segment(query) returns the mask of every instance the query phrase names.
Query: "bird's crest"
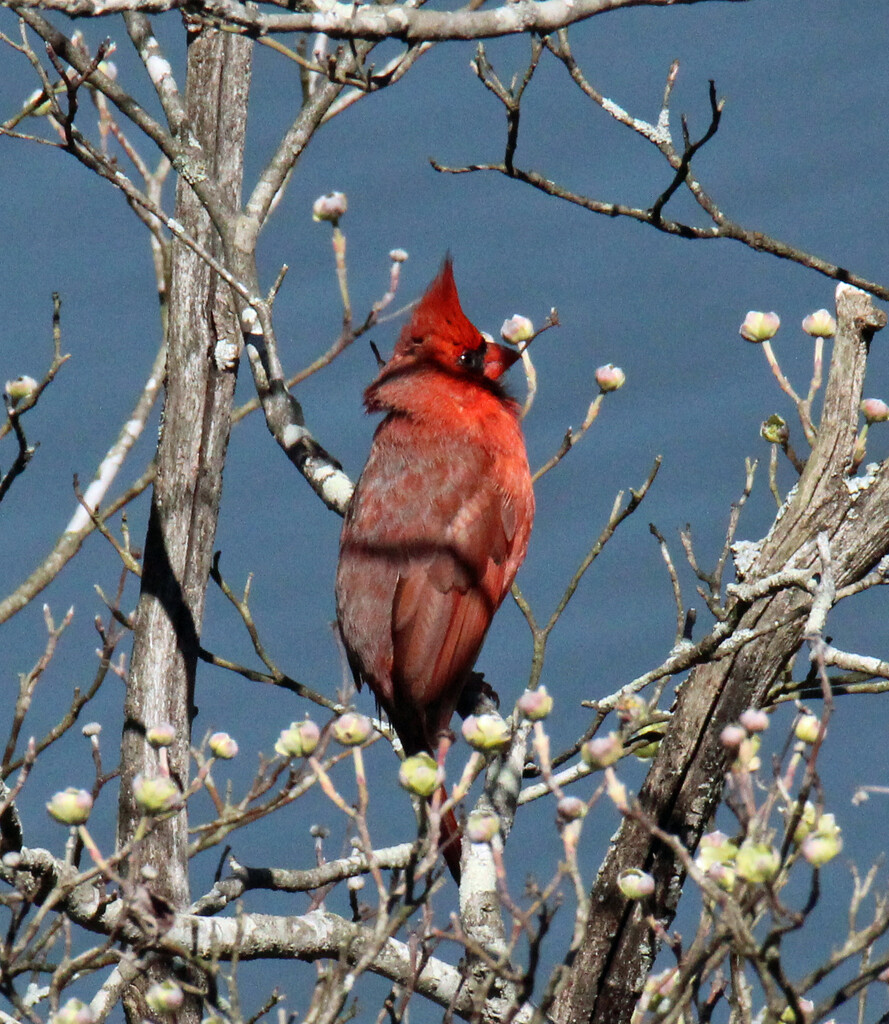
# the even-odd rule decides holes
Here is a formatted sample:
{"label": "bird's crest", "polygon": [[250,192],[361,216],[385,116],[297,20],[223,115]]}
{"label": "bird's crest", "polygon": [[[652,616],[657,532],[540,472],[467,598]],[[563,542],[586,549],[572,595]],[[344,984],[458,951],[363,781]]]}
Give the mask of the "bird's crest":
{"label": "bird's crest", "polygon": [[415,351],[418,345],[423,345],[429,355],[439,351],[442,355],[458,350],[479,348],[484,343],[480,333],[468,319],[462,309],[454,277],[451,257],[447,256],[438,275],[429,286],[414,311],[411,320],[403,329],[395,348],[394,356],[403,356]]}

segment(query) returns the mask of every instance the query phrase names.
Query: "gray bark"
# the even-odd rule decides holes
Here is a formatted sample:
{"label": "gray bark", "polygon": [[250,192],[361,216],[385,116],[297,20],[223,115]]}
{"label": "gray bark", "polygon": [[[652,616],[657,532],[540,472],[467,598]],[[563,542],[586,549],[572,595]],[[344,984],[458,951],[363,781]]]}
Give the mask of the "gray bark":
{"label": "gray bark", "polygon": [[[240,340],[240,331],[228,288],[193,250],[175,241],[173,247],[164,414],[157,459],[157,474],[146,541],[141,593],[130,674],[125,701],[118,837],[120,845],[132,839],[140,817],[131,792],[136,773],[158,774],[160,756],[145,740],[146,730],[163,722],[173,725],[177,735],[168,752],[170,772],[184,791],[188,782],[190,731],[194,711],[195,673],[207,582],[216,528],[236,373],[216,368],[213,351],[219,339]],[[242,37],[205,28],[189,40],[185,130],[195,133],[211,163],[206,169],[224,195],[234,218],[239,206],[252,43]],[[184,808],[145,839],[134,863],[149,864],[158,872],[151,890],[178,910],[188,906],[187,816]],[[217,256],[222,252],[218,235],[190,186],[180,176],[175,215],[194,239]],[[144,1019],[145,1010],[136,992],[127,1000],[130,1019]],[[179,1020],[200,1014],[199,1006]]]}
{"label": "gray bark", "polygon": [[[784,568],[818,570],[817,536],[827,533],[837,588],[859,580],[889,551],[889,467],[884,463],[866,488],[848,487],[868,348],[874,332],[885,325],[886,317],[866,294],[841,284],[837,290],[838,330],[817,440],[798,485],[762,546],[748,580],[762,579]],[[774,622],[776,629],[740,649],[734,656],[696,668],[680,690],[672,722],[638,798],[643,813],[662,829],[679,837],[688,850],[694,850],[720,802],[728,756],[719,739],[721,730],[749,706],[761,706],[773,684],[802,645],[812,595],[801,589],[788,589],[757,601],[745,609],[738,629],[755,629]],[[642,867],[656,876],[657,890],[647,910],[666,927],[674,916],[684,877],[676,856],[637,819],[625,819],[592,888],[589,927],[551,1014],[559,1024],[621,1024],[629,1021],[656,952],[655,938],[637,904],[625,900],[617,886],[617,876],[627,867]]]}

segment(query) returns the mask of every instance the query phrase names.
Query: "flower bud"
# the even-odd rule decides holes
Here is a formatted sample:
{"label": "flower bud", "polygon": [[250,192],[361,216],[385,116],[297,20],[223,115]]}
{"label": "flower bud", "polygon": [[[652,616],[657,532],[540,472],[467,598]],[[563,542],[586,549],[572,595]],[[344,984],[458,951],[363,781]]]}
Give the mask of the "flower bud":
{"label": "flower bud", "polygon": [[533,691],[525,691],[519,699],[517,705],[522,714],[531,721],[538,721],[548,717],[553,707],[553,699],[548,693],[545,687],[541,686]]}
{"label": "flower bud", "polygon": [[749,708],[740,715],[740,723],[749,733],[753,734],[764,731],[769,727],[769,716],[765,710],[753,708]]}
{"label": "flower bud", "polygon": [[777,414],[772,414],[768,419],[762,422],[760,430],[761,437],[768,442],[774,444],[785,444],[789,438],[789,430],[785,420]]}
{"label": "flower bud", "polygon": [[50,1024],[94,1024],[95,1017],[89,1006],[80,1000],[72,997],[50,1017]]}
{"label": "flower bud", "polygon": [[706,872],[707,876],[711,879],[725,891],[729,892],[733,891],[737,880],[737,872],[731,864],[717,863],[710,866]]}
{"label": "flower bud", "polygon": [[817,716],[810,714],[805,714],[800,717],[795,726],[794,733],[797,739],[804,743],[809,744],[815,743],[818,737],[821,724],[820,720]]}
{"label": "flower bud", "polygon": [[81,731],[83,736],[89,738],[97,737],[101,733],[102,727],[100,723],[96,722],[91,722],[84,725]]}
{"label": "flower bud", "polygon": [[626,693],[619,698],[615,707],[615,711],[621,723],[628,726],[632,729],[644,723],[649,718],[649,708],[646,700],[638,694],[632,693]]}
{"label": "flower bud", "polygon": [[332,733],[335,739],[344,746],[356,746],[366,742],[373,732],[373,726],[371,721],[367,716],[354,712],[346,712],[338,717],[334,722],[332,728]]}
{"label": "flower bud", "polygon": [[771,339],[777,332],[780,326],[780,317],[774,312],[767,313],[749,310],[740,328],[739,332],[744,339],[752,343],[761,343]]}
{"label": "flower bud", "polygon": [[232,759],[237,755],[239,747],[236,741],[227,732],[218,732],[211,735],[208,742],[210,750],[215,757],[222,759]]}
{"label": "flower bud", "polygon": [[149,744],[155,748],[167,747],[173,744],[176,735],[174,726],[168,723],[164,723],[153,727],[147,730],[146,737]]}
{"label": "flower bud", "polygon": [[[885,401],[878,399],[873,398],[863,400],[860,404],[860,409],[865,418],[868,423],[884,422],[889,420],[889,406]],[[7,390],[9,385],[7,382]]]}
{"label": "flower bud", "polygon": [[837,855],[842,849],[843,844],[840,829],[833,814],[827,812],[818,817],[815,809],[808,801],[804,810],[803,820],[807,817],[806,813],[811,807],[811,813],[807,819],[804,834],[799,826],[795,831],[794,839],[801,844],[800,849],[803,856],[813,866],[819,867]]}
{"label": "flower bud", "polygon": [[843,846],[839,828],[823,831],[819,829],[811,834],[801,844],[800,851],[807,862],[816,867],[820,867],[839,854]]}
{"label": "flower bud", "polygon": [[31,376],[23,375],[5,382],[5,392],[10,402],[13,406],[30,397],[38,388],[38,382]]}
{"label": "flower bud", "polygon": [[822,308],[804,318],[802,322],[802,327],[805,332],[811,336],[816,337],[826,338],[834,336],[836,329],[836,321],[827,309]]}
{"label": "flower bud", "polygon": [[505,320],[501,328],[501,336],[508,344],[517,345],[530,339],[534,333],[534,329],[532,321],[528,318],[518,314],[514,314],[510,320]]}
{"label": "flower bud", "polygon": [[581,749],[582,759],[593,768],[603,768],[615,763],[622,757],[624,750],[621,736],[615,732],[611,732],[607,736],[594,738],[584,743]]}
{"label": "flower bud", "polygon": [[428,798],[434,793],[439,783],[439,770],[435,759],[426,752],[422,752],[407,758],[402,762],[399,772],[399,782],[404,788],[418,796]]}
{"label": "flower bud", "polygon": [[720,743],[728,750],[736,751],[740,748],[741,744],[747,737],[747,730],[740,725],[736,724],[731,724],[723,728],[720,734]]}
{"label": "flower bud", "polygon": [[595,380],[600,389],[603,393],[617,390],[624,386],[627,377],[621,368],[609,363],[598,368],[595,372]]}
{"label": "flower bud", "polygon": [[702,836],[699,842],[695,863],[702,872],[709,872],[713,865],[730,863],[736,858],[738,851],[737,845],[723,832],[716,830]]}
{"label": "flower bud", "polygon": [[623,894],[630,900],[639,900],[651,895],[655,888],[655,881],[653,876],[636,867],[623,870],[618,877],[618,886]]}
{"label": "flower bud", "polygon": [[462,728],[463,737],[474,749],[485,752],[501,749],[509,744],[511,737],[509,729],[504,719],[498,714],[488,713],[479,715],[472,715],[464,720]]}
{"label": "flower bud", "polygon": [[173,779],[167,776],[145,776],[140,773],[133,780],[133,795],[138,805],[148,814],[157,814],[171,809],[180,801],[181,797],[180,791]]}
{"label": "flower bud", "polygon": [[347,196],[341,192],[332,192],[321,196],[315,200],[312,209],[313,220],[317,222],[327,221],[336,224],[348,209]]}
{"label": "flower bud", "polygon": [[606,788],[606,793],[620,812],[624,813],[629,809],[628,792],[627,787],[618,779],[613,769],[607,769],[605,774]]}
{"label": "flower bud", "polygon": [[397,248],[390,251],[388,255],[391,261],[397,263],[404,263],[410,257],[406,250],[399,248]]}
{"label": "flower bud", "polygon": [[112,61],[104,60],[99,62],[98,66],[98,70],[103,73],[106,77],[112,81],[116,80],[118,76],[118,70],[116,64]]}
{"label": "flower bud", "polygon": [[310,755],[317,747],[320,737],[320,731],[317,725],[309,719],[298,722],[292,722],[289,728],[281,731],[279,738],[275,745],[275,751],[283,757],[304,757]]}
{"label": "flower bud", "polygon": [[171,1014],[181,1008],[184,1000],[184,993],[180,986],[172,980],[167,980],[151,985],[145,993],[145,999],[148,1006],[154,1013],[163,1014]]}
{"label": "flower bud", "polygon": [[756,772],[761,766],[761,760],[758,755],[761,744],[761,738],[757,735],[745,737],[739,746],[737,756],[732,768],[737,771]]}
{"label": "flower bud", "polygon": [[93,804],[92,796],[87,790],[69,787],[63,791],[55,793],[46,805],[47,810],[52,818],[63,824],[72,826],[81,825],[88,820]]}
{"label": "flower bud", "polygon": [[767,844],[755,842],[747,838],[741,845],[738,851],[735,863],[737,874],[747,882],[756,883],[768,882],[775,878],[780,868],[780,856],[777,850]]}
{"label": "flower bud", "polygon": [[500,821],[496,814],[488,812],[473,811],[468,817],[465,828],[465,834],[470,843],[490,843],[500,831]]}
{"label": "flower bud", "polygon": [[569,821],[578,819],[584,817],[588,810],[586,802],[577,797],[567,796],[560,799],[557,804],[557,814],[559,819],[563,821]]}
{"label": "flower bud", "polygon": [[801,816],[794,830],[793,837],[794,843],[801,844],[805,839],[818,825],[819,815],[817,808],[811,801],[806,801],[803,808]]}

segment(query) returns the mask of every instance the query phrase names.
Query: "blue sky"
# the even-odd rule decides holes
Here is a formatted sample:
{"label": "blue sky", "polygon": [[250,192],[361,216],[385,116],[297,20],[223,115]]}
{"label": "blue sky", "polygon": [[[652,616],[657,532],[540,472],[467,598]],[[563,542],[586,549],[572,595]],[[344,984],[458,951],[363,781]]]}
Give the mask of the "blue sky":
{"label": "blue sky", "polygon": [[[261,272],[269,285],[284,261],[291,267],[275,310],[285,367],[296,371],[329,346],[341,318],[328,227],[311,222],[311,203],[322,191],[345,190],[351,290],[359,318],[386,287],[389,249],[408,250],[398,301],[417,297],[450,250],[464,309],[477,326],[496,335],[503,319],[519,312],[539,323],[554,305],[564,325],[535,343],[540,394],[525,427],[533,466],[546,460],[570,425],[578,426],[595,391],[594,368],[611,361],[626,369],[627,386],[609,398],[588,437],[538,488],[538,519],[520,585],[544,618],[608,515],[616,490],[641,484],[658,453],[665,463],[649,499],[614,539],[582,585],[553,638],[543,680],[557,697],[556,742],[572,740],[583,716],[579,701],[603,696],[664,658],[672,642],[674,615],[670,586],[648,523],[657,523],[680,560],[678,529],[691,522],[703,564],[715,558],[750,455],[762,460],[757,489],[741,521],[739,537],[757,539],[775,514],[763,471],[768,455],[758,424],[774,411],[792,422],[792,409],[772,379],[761,353],[736,333],[747,309],[776,310],[785,324],[774,347],[800,388],[808,381],[811,343],[797,327],[804,314],[834,303],[831,280],[730,241],[690,243],[627,221],[597,217],[495,175],[440,176],[428,164],[499,161],[505,140],[502,108],[469,71],[474,43],[436,47],[398,86],[360,102],[318,133],[261,244]],[[881,7],[865,0],[758,0],[615,12],[571,29],[575,54],[596,87],[635,116],[655,120],[671,60],[682,61],[673,101],[674,131],[684,111],[695,135],[706,126],[708,78],[726,100],[722,128],[694,163],[699,179],[731,217],[884,283],[888,281],[887,193],[889,80],[883,72],[889,27]],[[0,142],[0,301],[4,310],[0,379],[42,372],[50,357],[50,292],[63,294],[63,348],[73,356],[25,426],[40,449],[0,509],[0,575],[4,597],[50,547],[73,511],[72,474],[87,482],[131,408],[154,357],[159,331],[147,238],[121,197],[61,152],[4,138]],[[270,650],[289,674],[333,695],[343,676],[330,628],[339,521],[316,500],[254,415],[234,430],[226,471],[218,540],[224,573],[235,585],[254,572],[253,610]],[[516,162],[596,198],[649,205],[671,175],[654,150],[585,100],[554,60],[545,58],[527,94]],[[42,599],[60,616],[73,603],[75,621],[39,691],[32,730],[39,733],[69,692],[92,676],[93,616],[101,610],[92,585],[113,591],[119,569],[105,542],[95,536],[43,597],[4,627],[0,668],[10,687],[42,651]],[[879,748],[887,720],[885,699],[841,699],[822,768],[853,859],[868,864],[882,843],[849,799],[856,784],[884,781],[882,762],[866,763],[860,752]],[[362,414],[360,394],[376,367],[363,339],[331,368],[299,389],[310,427],[354,477],[360,471],[375,423]],[[196,732],[226,727],[249,753],[232,772],[241,779],[302,706],[293,698],[202,667],[198,682]],[[295,67],[259,48],[254,75],[247,175],[252,182],[299,102]],[[527,677],[531,640],[517,610],[509,605],[499,615],[479,664],[509,706]],[[872,594],[830,618],[838,647],[887,657],[886,596]],[[220,597],[210,592],[204,644],[234,659],[253,662],[247,639]],[[77,735],[34,774],[34,794],[90,777],[86,744]],[[37,84],[23,57],[0,46],[0,112],[8,117]],[[107,34],[119,42],[120,81],[152,107],[151,85],[129,57],[122,24],[81,24],[92,47]],[[293,816],[289,831],[264,833],[262,861],[292,864],[309,856],[305,821]],[[373,762],[392,813],[380,815],[381,842],[404,837],[406,798],[391,793],[394,759],[382,753]],[[121,686],[113,679],[90,716],[103,720],[109,759],[119,725]],[[503,40],[488,46],[489,57],[505,78],[527,60],[526,40]],[[865,393],[889,399],[885,339],[876,337]],[[156,22],[178,75],[183,57],[178,18]],[[122,475],[127,481],[141,472],[156,437],[156,416]],[[603,820],[588,849],[590,875],[614,824]],[[41,799],[25,812],[35,841],[46,842]],[[889,432],[874,431],[870,458],[884,458],[889,448]],[[386,353],[399,326],[389,323],[370,334]],[[134,537],[145,529],[145,500],[129,514]],[[695,604],[693,576],[681,569],[688,602]],[[14,19],[3,10],[0,30],[15,36]],[[248,398],[252,387],[244,367],[238,397]],[[13,458],[8,440],[0,450],[0,469]],[[845,870],[837,864],[838,893],[846,892]],[[701,222],[685,199],[676,210]]]}

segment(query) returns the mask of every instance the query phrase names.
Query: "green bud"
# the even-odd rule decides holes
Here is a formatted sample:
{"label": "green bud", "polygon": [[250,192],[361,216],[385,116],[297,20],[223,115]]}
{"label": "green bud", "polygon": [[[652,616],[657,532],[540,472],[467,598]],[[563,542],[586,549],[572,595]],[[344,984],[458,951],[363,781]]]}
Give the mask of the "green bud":
{"label": "green bud", "polygon": [[439,784],[439,771],[437,763],[428,753],[422,752],[407,758],[402,762],[399,772],[399,782],[404,788],[418,796],[428,798],[434,793]]}
{"label": "green bud", "polygon": [[71,826],[81,825],[88,820],[93,804],[92,796],[87,790],[69,787],[63,791],[55,793],[46,806],[50,816],[60,823]]}

